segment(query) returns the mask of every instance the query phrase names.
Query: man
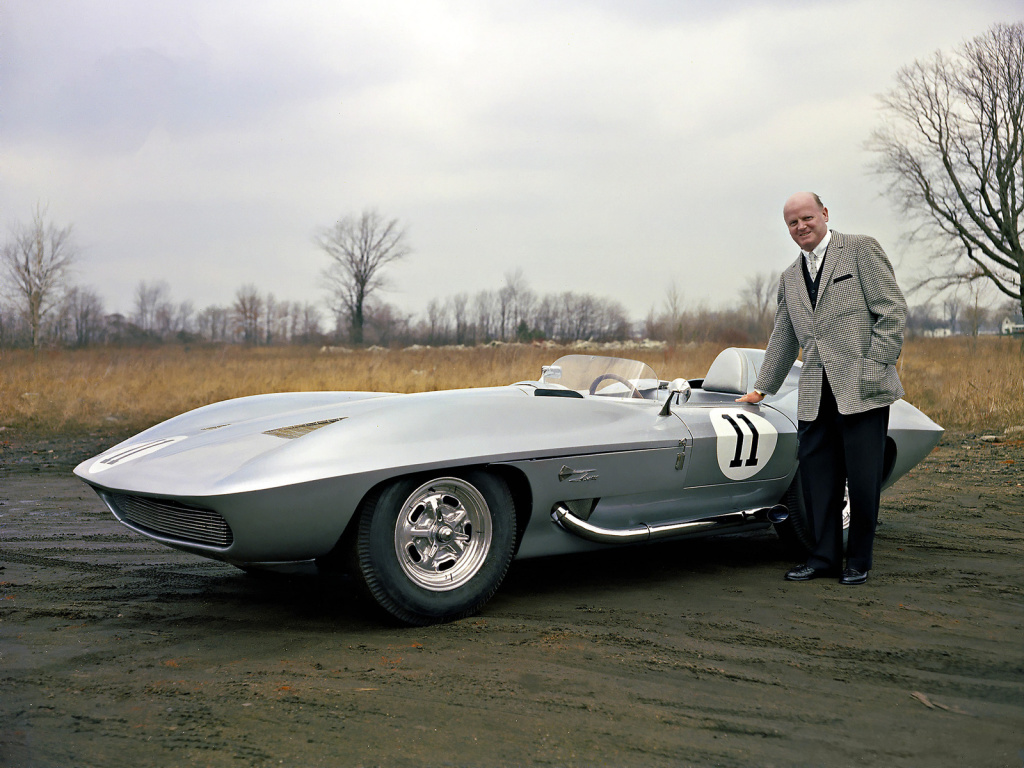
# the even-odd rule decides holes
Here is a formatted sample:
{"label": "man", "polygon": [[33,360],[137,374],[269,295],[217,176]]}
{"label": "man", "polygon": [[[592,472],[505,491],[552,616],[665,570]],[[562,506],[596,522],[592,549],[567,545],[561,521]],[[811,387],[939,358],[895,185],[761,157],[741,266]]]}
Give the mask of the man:
{"label": "man", "polygon": [[[803,192],[791,196],[784,206],[784,220],[802,253],[781,275],[775,324],[754,389],[737,402],[756,403],[778,391],[802,348],[804,356],[798,395],[798,454],[802,489],[810,514],[815,543],[806,564],[789,570],[786,580],[805,581],[824,576],[840,576],[841,585],[863,584],[872,566],[872,551],[880,497],[889,406],[904,394],[895,367],[902,345],[907,306],[884,251],[873,238],[828,230],[828,211],[815,193]],[[844,483],[849,488],[850,514],[846,570],[842,570]]]}

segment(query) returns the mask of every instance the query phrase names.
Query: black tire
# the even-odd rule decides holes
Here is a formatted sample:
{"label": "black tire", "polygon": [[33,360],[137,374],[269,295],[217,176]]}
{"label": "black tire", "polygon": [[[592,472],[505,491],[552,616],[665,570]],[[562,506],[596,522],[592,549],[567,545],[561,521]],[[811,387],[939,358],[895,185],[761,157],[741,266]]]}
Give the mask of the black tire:
{"label": "black tire", "polygon": [[[809,555],[814,546],[815,540],[809,509],[802,491],[800,470],[798,470],[782,501],[789,511],[787,520],[774,526],[780,540],[788,553],[796,558],[803,559]],[[849,522],[848,491],[843,516],[843,540],[844,552],[847,544]]]}
{"label": "black tire", "polygon": [[358,577],[373,600],[389,614],[405,624],[422,625],[454,620],[476,613],[496,592],[506,573],[515,550],[516,522],[513,500],[505,482],[482,470],[429,478],[422,476],[396,479],[369,496],[361,507],[355,550]]}

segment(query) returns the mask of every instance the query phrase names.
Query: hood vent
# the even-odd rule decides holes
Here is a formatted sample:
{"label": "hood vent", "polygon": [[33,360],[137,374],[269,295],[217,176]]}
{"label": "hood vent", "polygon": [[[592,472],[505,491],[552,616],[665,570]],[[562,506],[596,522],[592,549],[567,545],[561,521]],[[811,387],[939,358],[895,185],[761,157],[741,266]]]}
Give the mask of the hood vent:
{"label": "hood vent", "polygon": [[345,417],[331,419],[284,427],[268,430],[263,433],[269,435],[286,439],[296,439],[318,429],[343,420]]}

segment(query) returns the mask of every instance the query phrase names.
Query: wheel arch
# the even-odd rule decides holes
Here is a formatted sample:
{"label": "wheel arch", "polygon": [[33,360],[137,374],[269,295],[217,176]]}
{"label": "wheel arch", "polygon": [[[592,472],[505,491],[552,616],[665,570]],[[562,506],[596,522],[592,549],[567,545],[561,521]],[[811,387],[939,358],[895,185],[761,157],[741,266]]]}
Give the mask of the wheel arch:
{"label": "wheel arch", "polygon": [[505,465],[468,464],[460,466],[415,471],[382,479],[368,490],[355,506],[355,511],[339,538],[328,553],[316,559],[317,567],[329,571],[348,571],[355,566],[353,559],[354,545],[359,526],[360,513],[367,503],[374,503],[384,487],[397,480],[406,479],[425,482],[432,477],[451,475],[461,477],[474,471],[488,472],[498,477],[506,484],[512,497],[516,522],[516,538],[514,551],[518,552],[532,509],[532,490],[525,474],[519,469]]}
{"label": "wheel arch", "polygon": [[505,465],[484,465],[481,469],[492,472],[502,479],[510,491],[513,501],[516,520],[516,541],[514,550],[517,554],[526,529],[531,518],[533,506],[533,492],[526,474],[516,467]]}

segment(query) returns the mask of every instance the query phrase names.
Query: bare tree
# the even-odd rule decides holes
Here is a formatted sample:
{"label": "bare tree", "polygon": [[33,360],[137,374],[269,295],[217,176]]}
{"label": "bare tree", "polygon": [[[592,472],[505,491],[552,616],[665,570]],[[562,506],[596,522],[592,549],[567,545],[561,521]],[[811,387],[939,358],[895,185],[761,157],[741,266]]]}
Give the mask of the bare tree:
{"label": "bare tree", "polygon": [[217,306],[208,306],[196,315],[196,324],[197,330],[200,335],[212,342],[224,342],[227,338],[227,333],[229,314],[228,309]]}
{"label": "bare tree", "polygon": [[99,340],[103,332],[103,325],[105,313],[102,298],[92,289],[88,288],[72,287],[65,295],[63,307],[63,313],[67,316],[69,325],[69,341],[76,346],[83,347]]}
{"label": "bare tree", "polygon": [[962,45],[950,56],[937,51],[931,60],[915,63],[898,71],[895,87],[881,99],[886,123],[874,133],[867,146],[879,154],[876,170],[891,181],[887,192],[916,225],[912,236],[936,244],[944,267],[926,281],[942,288],[961,281],[977,270],[1001,292],[1024,306],[1021,288],[1024,277],[1024,250],[1021,243],[1024,206],[1024,22],[1000,24]]}
{"label": "bare tree", "polygon": [[29,326],[32,349],[38,350],[42,342],[43,325],[52,310],[60,304],[66,285],[68,273],[78,254],[72,240],[72,226],[60,227],[46,220],[46,208],[38,204],[29,225],[16,225],[12,232],[12,239],[3,246],[0,258],[11,298]]}
{"label": "bare tree", "polygon": [[300,304],[295,301],[292,305],[291,328],[291,337],[293,342],[310,343],[316,340],[321,334],[320,324],[321,320],[320,312],[314,304],[307,302]]}
{"label": "bare tree", "polygon": [[264,300],[265,309],[264,316],[264,343],[269,346],[275,341],[276,325],[281,310],[273,293],[268,291]]}
{"label": "bare tree", "polygon": [[935,316],[933,305],[929,302],[909,307],[906,328],[907,337],[914,337],[928,334],[941,325],[942,321]]}
{"label": "bare tree", "polygon": [[597,310],[595,298],[589,294],[578,294],[571,291],[566,291],[560,295],[565,318],[564,329],[561,337],[566,340],[586,340],[592,337],[595,318]]}
{"label": "bare tree", "polygon": [[982,328],[988,321],[991,314],[991,299],[988,295],[988,291],[991,287],[991,282],[983,279],[983,275],[979,272],[974,280],[970,281],[966,285],[968,297],[963,307],[963,319],[972,337],[977,338]]}
{"label": "bare tree", "polygon": [[452,315],[455,327],[455,340],[456,344],[461,345],[466,342],[468,322],[467,315],[467,310],[469,298],[467,293],[463,292],[457,294],[451,298],[450,302]]}
{"label": "bare tree", "polygon": [[178,304],[173,321],[173,325],[177,334],[190,334],[194,331],[193,320],[195,309],[191,300],[186,300]]}
{"label": "bare tree", "polygon": [[375,210],[365,210],[359,217],[347,216],[338,221],[333,227],[322,230],[316,238],[316,242],[332,261],[324,273],[325,284],[332,294],[332,309],[339,317],[343,312],[349,320],[351,342],[356,345],[363,344],[366,300],[385,284],[383,272],[388,265],[407,256],[411,252],[406,243],[406,231],[401,228],[397,219],[386,220]]}
{"label": "bare tree", "polygon": [[259,345],[260,340],[260,320],[264,313],[264,301],[255,285],[247,284],[237,289],[232,311],[236,329],[245,344]]}
{"label": "bare tree", "polygon": [[946,297],[943,302],[944,317],[948,324],[950,333],[957,333],[959,329],[959,321],[962,304],[960,297],[955,293]]}
{"label": "bare tree", "polygon": [[558,324],[558,315],[561,305],[558,296],[553,294],[545,294],[538,302],[534,318],[536,327],[545,338],[550,339],[557,338]]}
{"label": "bare tree", "polygon": [[741,289],[740,296],[743,303],[743,308],[749,316],[749,321],[755,336],[760,341],[766,343],[771,334],[774,322],[775,306],[779,282],[779,273],[774,271],[767,273],[757,273],[747,277],[745,287]]}
{"label": "bare tree", "polygon": [[410,316],[406,315],[391,304],[371,301],[366,304],[366,325],[374,344],[386,347],[393,342],[409,337]]}
{"label": "bare tree", "polygon": [[664,332],[668,340],[674,343],[678,343],[682,340],[683,332],[683,319],[684,315],[682,295],[674,279],[665,289],[664,308],[665,327]]}
{"label": "bare tree", "polygon": [[174,306],[169,302],[162,302],[156,308],[154,316],[154,331],[157,337],[164,339],[171,337],[176,330],[175,323],[176,318]]}
{"label": "bare tree", "polygon": [[160,319],[166,320],[173,311],[169,301],[170,289],[166,281],[157,281],[149,284],[143,280],[138,283],[135,291],[133,320],[139,329],[147,333],[157,332]]}
{"label": "bare tree", "polygon": [[0,301],[0,349],[8,344],[12,329],[12,324],[8,309]]}
{"label": "bare tree", "polygon": [[512,313],[515,296],[515,286],[507,281],[496,293],[496,311],[497,333],[499,340],[506,341],[508,337],[508,328],[511,323]]}
{"label": "bare tree", "polygon": [[447,303],[442,304],[438,299],[434,298],[428,303],[426,311],[427,315],[426,342],[431,345],[442,345],[448,343],[449,329],[449,308]]}
{"label": "bare tree", "polygon": [[521,326],[525,323],[528,327],[532,319],[531,315],[536,303],[536,296],[528,286],[522,268],[517,268],[504,274],[505,284],[499,292],[499,298],[503,293],[507,298],[508,302],[507,311],[509,328],[517,335],[519,335]]}
{"label": "bare tree", "polygon": [[495,326],[495,308],[496,300],[494,294],[487,290],[482,290],[475,295],[473,302],[473,307],[476,318],[476,342],[489,342],[492,338]]}

